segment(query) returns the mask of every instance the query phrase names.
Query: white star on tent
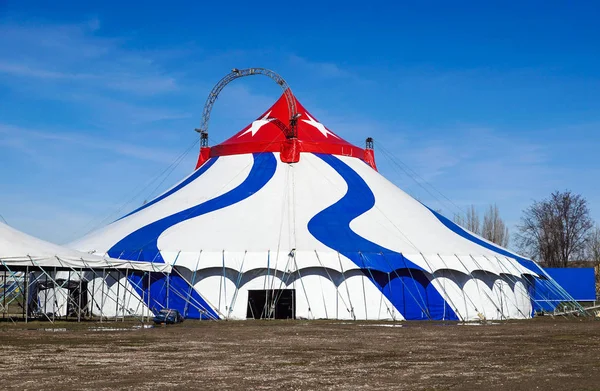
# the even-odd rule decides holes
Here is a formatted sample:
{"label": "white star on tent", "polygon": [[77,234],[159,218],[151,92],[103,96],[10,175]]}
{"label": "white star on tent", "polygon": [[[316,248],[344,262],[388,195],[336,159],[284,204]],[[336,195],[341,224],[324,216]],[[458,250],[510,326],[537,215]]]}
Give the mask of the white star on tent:
{"label": "white star on tent", "polygon": [[268,118],[271,112],[270,110],[268,113],[267,113],[261,118],[257,120],[252,122],[252,124],[249,129],[248,129],[243,133],[238,136],[239,137],[240,137],[250,132],[251,132],[253,137],[256,134],[260,128],[266,124],[272,121],[274,118]]}
{"label": "white star on tent", "polygon": [[309,120],[303,119],[304,122],[314,127],[318,130],[326,137],[328,137],[328,133],[329,134],[337,138],[337,136],[328,130],[324,125],[319,122],[315,120],[307,113],[306,112],[306,116],[310,119]]}

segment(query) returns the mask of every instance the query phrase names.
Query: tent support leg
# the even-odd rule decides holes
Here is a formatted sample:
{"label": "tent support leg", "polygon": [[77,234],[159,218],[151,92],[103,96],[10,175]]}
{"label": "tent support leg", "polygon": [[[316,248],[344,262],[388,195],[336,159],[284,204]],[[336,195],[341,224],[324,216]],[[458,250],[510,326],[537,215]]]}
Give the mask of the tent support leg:
{"label": "tent support leg", "polygon": [[147,289],[148,293],[147,298],[148,316],[148,322],[150,322],[150,313],[152,312],[150,307],[151,303],[150,299],[151,295],[151,272],[148,272],[148,287]]}
{"label": "tent support leg", "polygon": [[90,303],[89,317],[93,319],[94,306],[95,302],[95,292],[96,294],[95,285],[95,279],[96,281],[95,275],[92,281],[92,291]]}
{"label": "tent support leg", "polygon": [[119,307],[120,281],[121,275],[120,269],[117,269],[117,284],[116,301],[115,318],[115,322],[118,321]]}
{"label": "tent support leg", "polygon": [[[131,285],[128,281],[127,285],[123,285],[123,287],[125,294],[130,293],[128,294],[132,295],[134,294],[132,290],[129,289],[128,285],[131,286]],[[89,268],[93,274],[94,273],[96,275],[93,268]],[[119,284],[122,282],[118,281]],[[127,271],[129,270],[128,268]],[[85,265],[85,262],[84,263]]]}
{"label": "tent support leg", "polygon": [[[122,320],[124,323],[125,319],[125,308],[126,298],[127,292],[126,285],[124,287],[124,298],[122,308],[122,312],[123,318]],[[125,278],[125,282],[124,284],[127,284],[128,282],[128,275],[129,269],[126,269]]]}
{"label": "tent support leg", "polygon": [[[46,280],[48,278],[48,274],[45,270],[45,269],[35,264],[35,262],[29,257],[32,264],[36,266],[40,272],[44,274],[46,276]],[[46,313],[42,314],[52,323],[54,323],[54,318],[52,319],[50,319],[48,315]],[[52,281],[54,285],[52,286],[56,286],[58,285],[55,280],[51,278]],[[35,282],[40,278],[37,278],[33,281]],[[56,299],[55,302],[56,304]]]}
{"label": "tent support leg", "polygon": [[80,267],[79,276],[79,283],[78,302],[78,322],[81,322],[81,297],[83,293],[82,292],[82,283],[83,273],[81,268]]}
{"label": "tent support leg", "polygon": [[170,308],[169,302],[170,284],[170,274],[168,274],[167,277],[166,286],[167,284],[166,295],[166,307],[169,308]]}
{"label": "tent support leg", "polygon": [[3,319],[7,318],[6,317],[7,308],[6,307],[6,292],[7,276],[7,272],[8,271],[4,270],[4,275],[3,294]]}
{"label": "tent support leg", "polygon": [[25,321],[26,324],[28,321],[28,305],[29,285],[29,266],[27,266],[25,275],[23,276],[24,280],[24,285],[23,310]]}
{"label": "tent support leg", "polygon": [[105,300],[104,299],[104,288],[106,284],[106,270],[107,269],[103,268],[103,275],[101,287],[101,297],[100,316],[100,323],[104,322],[103,321],[103,312]]}
{"label": "tent support leg", "polygon": [[70,305],[70,294],[71,292],[70,287],[71,283],[70,285],[71,280],[70,279],[71,275],[71,271],[69,269],[68,273],[67,286],[67,290],[66,307],[65,320],[68,320]]}
{"label": "tent support leg", "polygon": [[45,274],[45,280],[44,284],[45,288],[44,301],[44,313],[47,314],[48,312],[47,308],[48,294],[48,277],[46,273]]}
{"label": "tent support leg", "polygon": [[55,322],[56,312],[56,283],[54,279],[55,277],[56,279],[56,267],[54,267],[54,272],[53,274],[54,278],[51,278],[53,282],[53,300],[54,298],[53,307],[52,320],[53,324]]}

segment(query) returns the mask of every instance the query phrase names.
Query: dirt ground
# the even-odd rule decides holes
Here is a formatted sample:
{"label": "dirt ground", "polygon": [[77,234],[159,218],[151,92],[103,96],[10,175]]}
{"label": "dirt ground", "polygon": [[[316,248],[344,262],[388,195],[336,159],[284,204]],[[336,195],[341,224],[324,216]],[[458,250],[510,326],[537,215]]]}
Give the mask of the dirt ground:
{"label": "dirt ground", "polygon": [[189,321],[177,326],[145,328],[122,322],[53,324],[39,323],[0,324],[0,389],[94,389],[99,390],[124,389],[297,390],[448,390],[453,389],[532,390],[600,390],[600,322],[590,319],[562,319],[540,318],[528,321],[467,325],[424,322],[410,323],[321,321],[235,321],[207,322]]}

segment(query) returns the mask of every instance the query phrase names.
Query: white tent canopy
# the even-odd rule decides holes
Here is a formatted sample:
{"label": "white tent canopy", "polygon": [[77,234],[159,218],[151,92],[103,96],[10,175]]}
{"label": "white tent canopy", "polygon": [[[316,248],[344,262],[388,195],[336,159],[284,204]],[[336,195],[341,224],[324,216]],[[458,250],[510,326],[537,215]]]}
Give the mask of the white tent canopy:
{"label": "white tent canopy", "polygon": [[147,262],[136,262],[125,260],[118,260],[105,256],[103,257],[70,249],[41,240],[17,230],[0,222],[0,267],[9,270],[26,267],[39,268],[97,269],[110,269],[133,270],[148,272],[155,272],[168,273],[172,270],[169,264],[159,264]]}

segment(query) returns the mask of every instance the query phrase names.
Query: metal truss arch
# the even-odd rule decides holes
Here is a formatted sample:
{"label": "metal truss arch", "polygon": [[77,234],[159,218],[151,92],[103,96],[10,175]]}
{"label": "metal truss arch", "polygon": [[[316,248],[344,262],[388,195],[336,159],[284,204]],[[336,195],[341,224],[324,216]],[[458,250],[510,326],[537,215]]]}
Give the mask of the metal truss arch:
{"label": "metal truss arch", "polygon": [[277,83],[282,89],[288,105],[289,120],[289,124],[285,124],[278,120],[277,126],[283,131],[287,138],[293,138],[297,137],[296,126],[299,115],[296,108],[296,102],[292,92],[288,84],[280,75],[273,71],[265,68],[258,68],[238,69],[234,68],[231,72],[221,79],[213,88],[209,94],[204,107],[202,117],[200,128],[195,129],[201,136],[201,143],[203,147],[208,146],[208,130],[211,112],[214,105],[221,91],[231,82],[239,78],[257,75],[263,75],[268,77]]}

